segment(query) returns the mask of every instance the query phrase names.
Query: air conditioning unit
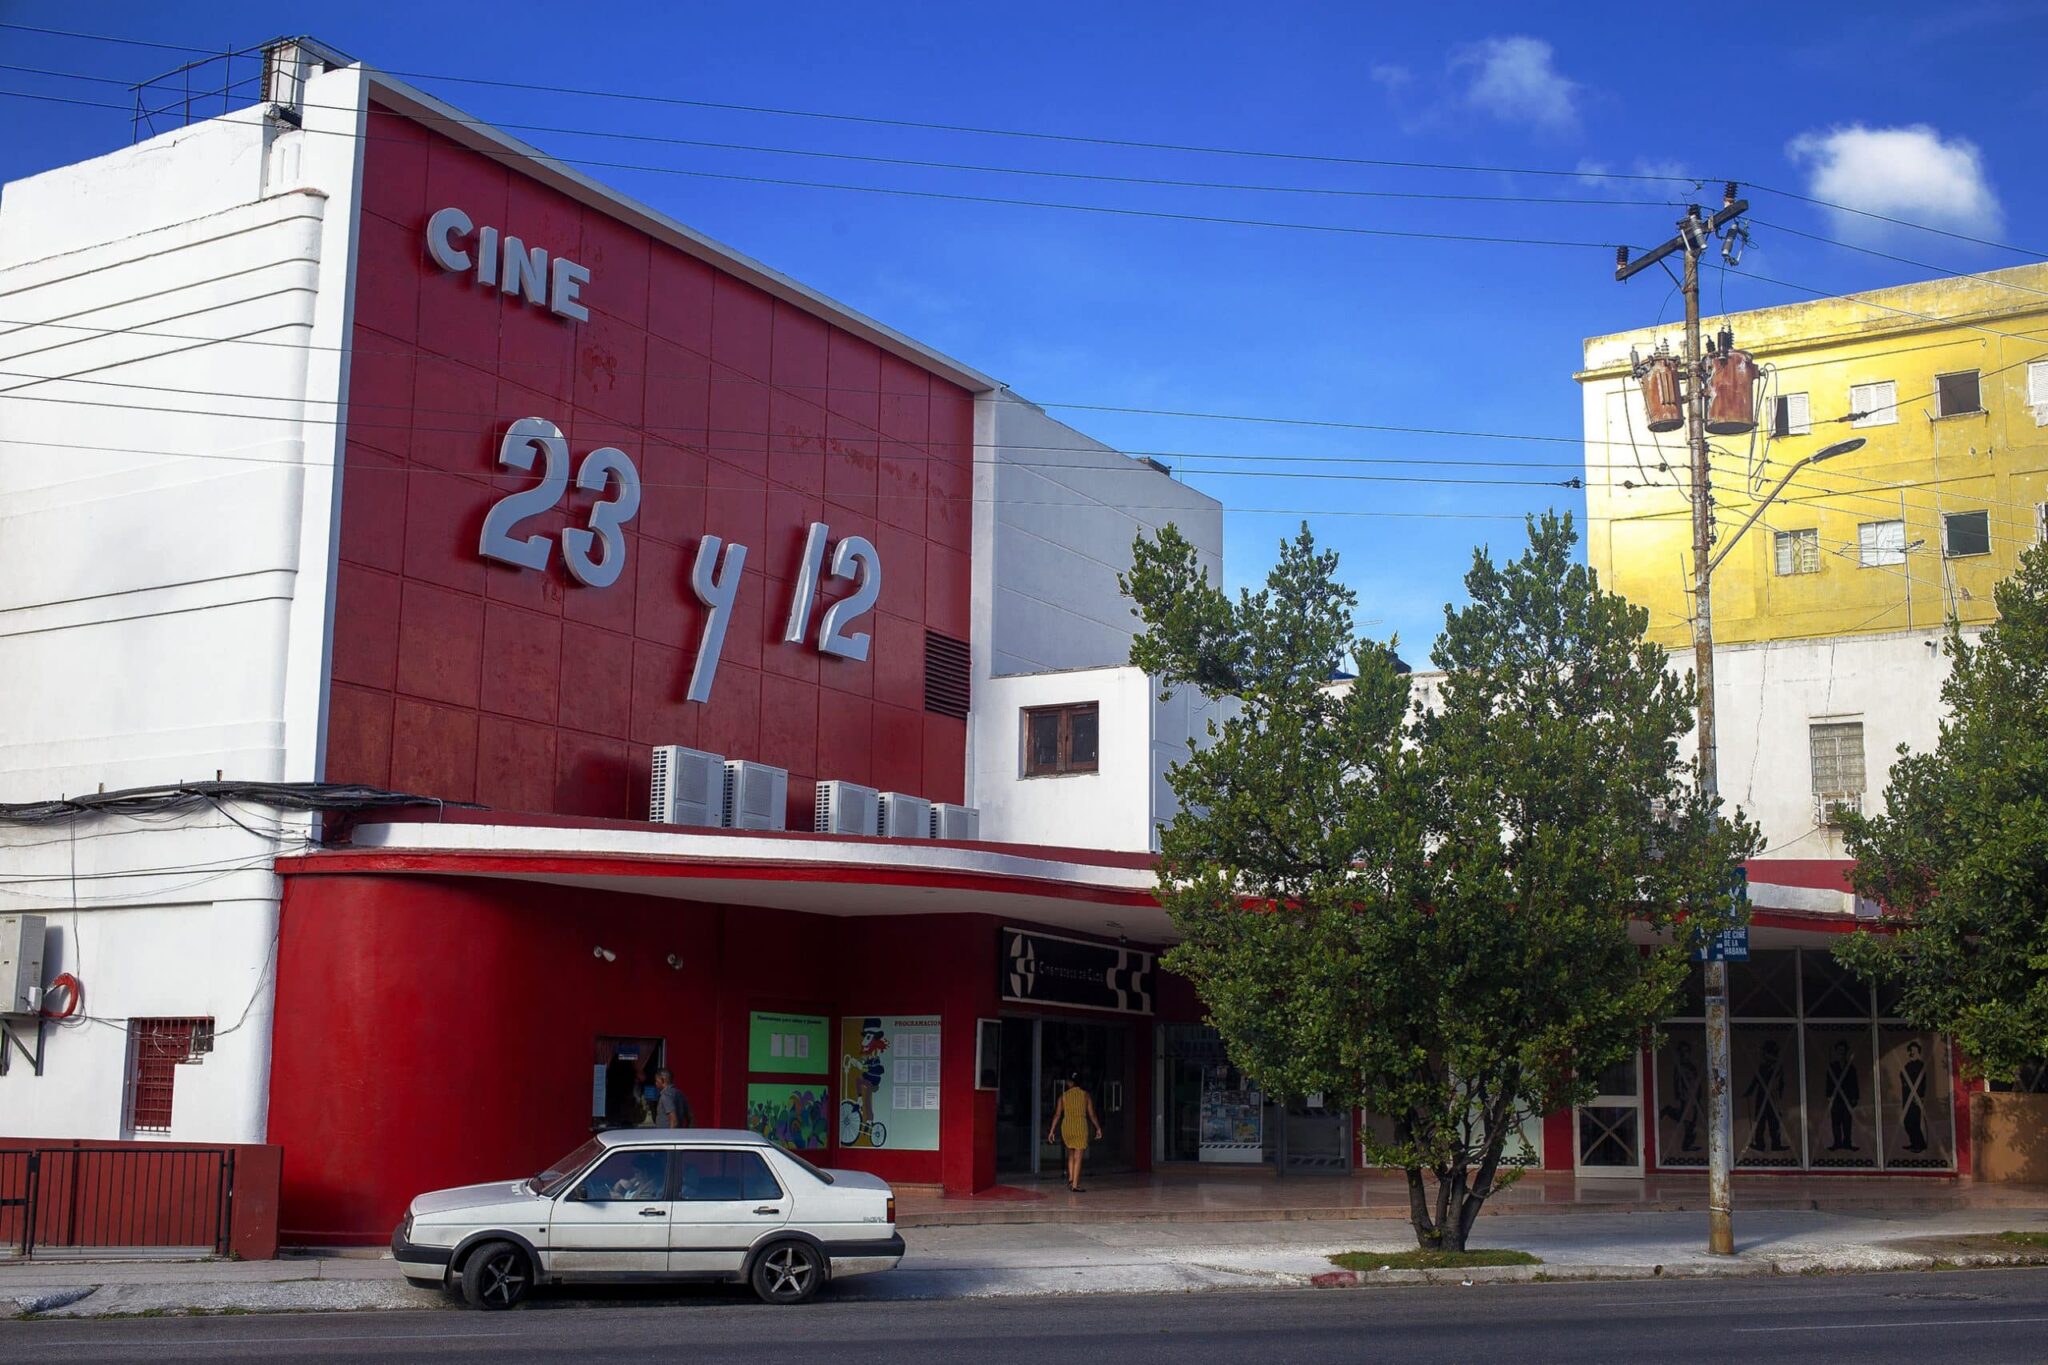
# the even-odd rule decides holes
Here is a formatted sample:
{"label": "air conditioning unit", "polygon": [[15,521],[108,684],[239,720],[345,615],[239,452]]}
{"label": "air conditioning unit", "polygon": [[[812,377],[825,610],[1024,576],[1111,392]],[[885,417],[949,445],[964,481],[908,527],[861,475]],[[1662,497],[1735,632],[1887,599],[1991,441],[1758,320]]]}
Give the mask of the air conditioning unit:
{"label": "air conditioning unit", "polygon": [[1818,793],[1815,798],[1815,825],[1823,827],[1835,827],[1841,825],[1840,814],[1845,811],[1861,814],[1862,794],[1858,792]]}
{"label": "air conditioning unit", "polygon": [[873,835],[878,823],[879,792],[870,787],[842,780],[829,780],[816,783],[813,829],[819,833]]}
{"label": "air conditioning unit", "polygon": [[652,749],[649,809],[649,819],[655,823],[716,828],[723,823],[724,797],[724,756],[675,745],[662,745]]}
{"label": "air conditioning unit", "polygon": [[45,916],[25,914],[0,915],[0,1015],[14,1016],[35,1015],[41,1011],[46,923]]}
{"label": "air conditioning unit", "polygon": [[931,808],[930,825],[931,837],[938,839],[971,841],[979,838],[979,812],[977,808],[950,803],[934,803]]}
{"label": "air conditioning unit", "polygon": [[879,798],[879,821],[876,832],[885,837],[898,838],[928,838],[932,836],[932,802],[914,795],[894,792],[882,792]]}
{"label": "air conditioning unit", "polygon": [[784,769],[745,760],[728,759],[723,763],[724,775],[721,823],[726,828],[757,830],[781,830],[786,827],[787,773]]}

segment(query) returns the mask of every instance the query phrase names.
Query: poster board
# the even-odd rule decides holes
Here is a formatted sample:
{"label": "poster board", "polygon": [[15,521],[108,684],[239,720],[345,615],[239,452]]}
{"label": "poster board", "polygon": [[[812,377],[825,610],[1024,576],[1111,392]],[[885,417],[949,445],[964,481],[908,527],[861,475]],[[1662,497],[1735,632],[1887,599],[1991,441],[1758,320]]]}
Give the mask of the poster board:
{"label": "poster board", "polygon": [[821,1151],[829,1145],[831,1096],[824,1083],[789,1082],[753,1082],[748,1085],[746,1127],[793,1151]]}
{"label": "poster board", "polygon": [[829,1023],[827,1017],[755,1011],[749,1014],[749,1072],[776,1075],[828,1075],[830,1068],[828,1041]]}
{"label": "poster board", "polygon": [[841,1096],[837,1119],[838,1145],[847,1148],[934,1151],[938,1149],[941,1084],[941,1023],[937,1016],[846,1016],[840,1020],[840,1070]]}

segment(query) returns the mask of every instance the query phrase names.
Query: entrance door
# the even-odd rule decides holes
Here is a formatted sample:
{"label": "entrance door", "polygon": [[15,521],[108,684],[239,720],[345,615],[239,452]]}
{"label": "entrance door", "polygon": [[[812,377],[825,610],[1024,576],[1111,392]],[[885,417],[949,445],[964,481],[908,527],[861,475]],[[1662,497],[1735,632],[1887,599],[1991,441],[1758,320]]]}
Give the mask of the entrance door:
{"label": "entrance door", "polygon": [[1136,1168],[1136,1141],[1143,1122],[1137,1113],[1130,1026],[1058,1019],[1003,1018],[996,1129],[998,1169],[1009,1173],[1048,1174],[1064,1170],[1064,1152],[1061,1143],[1045,1141],[1066,1076],[1078,1070],[1101,1119],[1104,1135],[1099,1141],[1090,1134],[1089,1170],[1126,1171]]}
{"label": "entrance door", "polygon": [[1640,1057],[1634,1055],[1603,1073],[1598,1082],[1598,1093],[1591,1101],[1578,1107],[1575,1114],[1577,1170],[1583,1176],[1640,1176],[1642,1172]]}
{"label": "entrance door", "polygon": [[1040,1040],[1039,1172],[1063,1170],[1064,1150],[1062,1143],[1043,1141],[1069,1076],[1078,1072],[1082,1084],[1094,1100],[1104,1133],[1100,1140],[1091,1133],[1087,1167],[1094,1172],[1131,1171],[1135,1166],[1134,1136],[1137,1126],[1128,1027],[1044,1018],[1038,1021]]}

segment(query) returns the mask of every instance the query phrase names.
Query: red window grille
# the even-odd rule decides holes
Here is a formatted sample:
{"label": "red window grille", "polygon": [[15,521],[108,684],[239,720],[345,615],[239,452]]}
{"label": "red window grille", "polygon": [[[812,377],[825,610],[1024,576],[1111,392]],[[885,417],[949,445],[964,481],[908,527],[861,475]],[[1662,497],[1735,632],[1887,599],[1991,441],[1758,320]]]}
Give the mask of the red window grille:
{"label": "red window grille", "polygon": [[214,1019],[186,1016],[182,1018],[138,1018],[130,1020],[129,1129],[138,1132],[169,1132],[172,1121],[175,1066],[199,1062],[213,1047]]}

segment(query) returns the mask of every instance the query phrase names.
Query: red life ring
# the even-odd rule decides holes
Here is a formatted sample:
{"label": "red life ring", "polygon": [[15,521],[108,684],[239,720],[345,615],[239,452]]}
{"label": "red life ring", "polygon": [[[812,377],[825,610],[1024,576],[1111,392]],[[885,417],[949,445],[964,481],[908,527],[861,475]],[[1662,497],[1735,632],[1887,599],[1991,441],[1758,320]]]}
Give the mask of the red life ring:
{"label": "red life ring", "polygon": [[[45,994],[44,1018],[59,1021],[72,1017],[82,1005],[82,985],[73,974],[66,972],[55,976]],[[50,996],[60,990],[65,991],[66,998],[61,1012],[52,1013],[47,1004]]]}

